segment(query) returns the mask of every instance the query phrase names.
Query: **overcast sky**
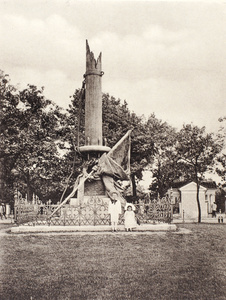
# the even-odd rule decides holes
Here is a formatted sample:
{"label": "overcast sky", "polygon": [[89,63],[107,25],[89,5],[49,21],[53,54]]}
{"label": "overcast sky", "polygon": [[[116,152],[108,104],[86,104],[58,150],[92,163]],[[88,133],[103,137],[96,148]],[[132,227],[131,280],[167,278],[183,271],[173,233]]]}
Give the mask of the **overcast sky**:
{"label": "overcast sky", "polygon": [[115,97],[127,101],[130,109],[139,115],[144,114],[147,118],[152,112],[159,118],[178,128],[185,124],[193,122],[197,126],[206,126],[208,131],[215,131],[219,126],[218,118],[226,114],[226,3],[209,1],[195,2],[182,1],[178,2],[168,1],[120,1],[32,0],[0,0],[0,69],[10,75],[11,83],[23,89],[28,83],[45,87],[45,96],[63,107],[67,107],[70,102],[70,97],[76,88],[80,88],[85,70],[85,40],[88,39],[90,47],[96,58],[102,51],[102,63],[104,74],[102,78],[102,90]]}

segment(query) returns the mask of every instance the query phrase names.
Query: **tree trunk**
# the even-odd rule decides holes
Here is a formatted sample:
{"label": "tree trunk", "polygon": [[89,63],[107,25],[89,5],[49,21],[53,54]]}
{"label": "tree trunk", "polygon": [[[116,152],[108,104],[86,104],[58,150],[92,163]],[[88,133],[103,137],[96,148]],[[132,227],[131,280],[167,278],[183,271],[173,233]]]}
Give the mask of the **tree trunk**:
{"label": "tree trunk", "polygon": [[135,175],[133,174],[131,174],[131,178],[132,188],[132,196],[135,197],[137,196],[136,186]]}
{"label": "tree trunk", "polygon": [[198,178],[197,171],[195,175],[196,176],[197,192],[196,196],[198,208],[198,223],[201,223],[201,209],[199,197],[199,192],[200,186]]}
{"label": "tree trunk", "polygon": [[30,176],[28,172],[27,177],[27,199],[30,203],[32,200],[32,189],[30,183]]}
{"label": "tree trunk", "polygon": [[197,183],[197,198],[198,212],[198,223],[201,223],[201,208],[199,198],[199,186],[200,188],[199,183]]}
{"label": "tree trunk", "polygon": [[2,201],[6,200],[4,199],[5,191],[5,181],[4,174],[5,176],[4,171],[4,159],[2,158],[0,158],[0,200]]}

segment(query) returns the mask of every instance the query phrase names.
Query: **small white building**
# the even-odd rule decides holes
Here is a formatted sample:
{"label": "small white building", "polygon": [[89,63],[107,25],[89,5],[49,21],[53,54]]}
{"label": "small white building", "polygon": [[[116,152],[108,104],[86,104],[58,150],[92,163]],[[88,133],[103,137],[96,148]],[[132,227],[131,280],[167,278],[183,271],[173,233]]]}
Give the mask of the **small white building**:
{"label": "small white building", "polygon": [[[175,217],[177,215],[182,218],[189,219],[197,218],[198,216],[197,193],[197,186],[195,182],[184,183],[178,182],[173,184],[172,188],[168,190],[168,193],[171,198],[171,202],[173,206],[173,213]],[[201,209],[201,216],[206,217],[211,216],[212,212],[212,206],[215,201],[216,187],[215,182],[206,181],[208,182],[202,182],[200,186],[199,193],[199,198]]]}

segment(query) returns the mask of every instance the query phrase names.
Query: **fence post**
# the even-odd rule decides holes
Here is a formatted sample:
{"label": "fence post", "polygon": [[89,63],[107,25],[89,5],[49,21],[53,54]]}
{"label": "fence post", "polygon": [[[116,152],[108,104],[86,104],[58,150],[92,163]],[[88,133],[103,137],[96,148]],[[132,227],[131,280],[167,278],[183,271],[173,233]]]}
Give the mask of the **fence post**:
{"label": "fence post", "polygon": [[17,217],[18,223],[17,221],[18,226],[20,226],[21,212],[21,210],[20,203],[17,208],[18,212],[17,210]]}
{"label": "fence post", "polygon": [[94,211],[93,209],[94,217],[94,227],[96,224],[96,197],[94,197],[94,202],[93,200],[94,206]]}
{"label": "fence post", "polygon": [[63,208],[63,216],[64,214],[63,223],[65,227],[66,224],[66,210],[67,209]]}
{"label": "fence post", "polygon": [[18,210],[17,212],[18,206],[16,205],[14,205],[14,220],[17,225],[18,225],[18,220],[17,222],[18,218]]}
{"label": "fence post", "polygon": [[173,220],[173,204],[170,204],[171,208],[171,213],[170,224]]}
{"label": "fence post", "polygon": [[168,211],[168,221],[169,219],[168,223],[171,224],[172,220],[172,215],[171,208],[170,206],[170,211]]}

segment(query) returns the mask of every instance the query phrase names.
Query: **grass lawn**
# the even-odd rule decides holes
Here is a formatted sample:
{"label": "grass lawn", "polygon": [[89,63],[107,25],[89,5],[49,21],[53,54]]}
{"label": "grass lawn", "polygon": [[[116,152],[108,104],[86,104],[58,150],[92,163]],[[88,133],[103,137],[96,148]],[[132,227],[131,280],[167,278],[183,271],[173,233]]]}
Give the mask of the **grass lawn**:
{"label": "grass lawn", "polygon": [[48,299],[105,299],[173,299],[226,299],[226,226],[222,224],[184,224],[177,227],[190,229],[191,233],[156,233],[139,234],[135,233],[87,234],[4,234],[0,234],[0,299],[21,299],[25,300]]}

